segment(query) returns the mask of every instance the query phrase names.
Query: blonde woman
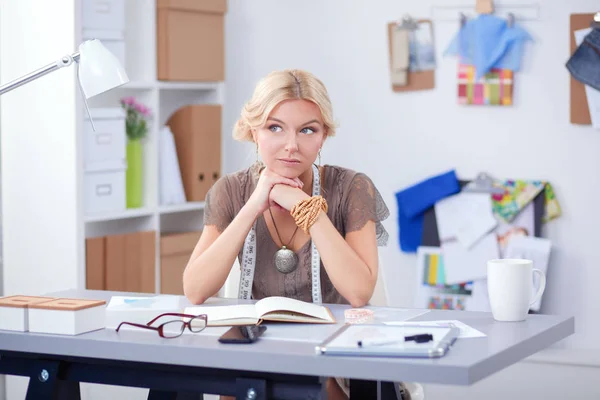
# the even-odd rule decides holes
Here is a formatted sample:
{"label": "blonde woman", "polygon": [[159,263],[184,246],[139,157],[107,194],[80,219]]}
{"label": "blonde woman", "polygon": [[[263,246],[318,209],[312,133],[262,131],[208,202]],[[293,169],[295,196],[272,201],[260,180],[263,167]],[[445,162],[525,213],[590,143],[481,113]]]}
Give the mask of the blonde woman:
{"label": "blonde woman", "polygon": [[[193,304],[200,304],[218,292],[225,282],[237,256],[242,269],[240,297],[258,299],[270,296],[283,296],[310,302],[349,304],[354,307],[365,306],[374,292],[378,271],[378,246],[387,242],[387,233],[380,222],[390,214],[383,199],[371,180],[364,174],[340,166],[320,165],[320,152],[327,139],[335,134],[332,107],[326,88],[321,81],[308,72],[297,70],[286,70],[270,73],[258,83],[251,99],[245,104],[234,130],[234,138],[241,141],[247,140],[256,144],[257,162],[248,168],[222,177],[211,188],[206,199],[203,232],[190,258],[183,277],[184,293]],[[331,379],[328,385],[331,398],[343,398],[347,395]]]}

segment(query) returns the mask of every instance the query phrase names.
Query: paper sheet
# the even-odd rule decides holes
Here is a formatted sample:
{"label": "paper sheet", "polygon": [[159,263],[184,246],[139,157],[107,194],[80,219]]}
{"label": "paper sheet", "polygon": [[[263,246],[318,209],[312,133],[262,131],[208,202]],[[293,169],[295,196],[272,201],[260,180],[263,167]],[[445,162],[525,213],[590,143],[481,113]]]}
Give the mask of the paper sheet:
{"label": "paper sheet", "polygon": [[460,333],[459,338],[470,338],[483,337],[488,336],[480,331],[460,321],[456,320],[438,320],[434,321],[424,321],[408,322],[396,321],[386,322],[387,325],[403,326],[410,327],[416,327],[414,326],[423,327],[433,326],[450,327],[456,327],[460,329]]}
{"label": "paper sheet", "polygon": [[441,241],[457,239],[461,246],[468,249],[475,245],[477,242],[496,227],[498,223],[493,214],[491,197],[489,193],[477,193],[462,192],[445,198],[438,202],[434,205],[439,236]]}
{"label": "paper sheet", "polygon": [[491,259],[496,259],[500,257],[497,239],[497,235],[493,232],[488,234],[469,249],[464,248],[458,241],[453,241],[442,243],[442,252],[444,256],[445,274],[447,284],[456,284],[481,279],[485,279],[487,275],[487,261]]}
{"label": "paper sheet", "polygon": [[[593,88],[588,85],[585,85],[585,89],[592,126],[596,129],[600,129],[600,91]],[[578,47],[583,41],[585,37],[592,29],[592,28],[583,29],[574,31],[575,41]]]}
{"label": "paper sheet", "polygon": [[[543,238],[522,236],[518,236],[511,239],[507,246],[505,253],[505,258],[516,258],[532,260],[534,268],[539,269],[546,275],[548,266],[551,249],[551,244],[550,240]],[[536,302],[529,309],[536,311],[540,310],[542,297]],[[534,294],[539,286],[539,278],[534,273],[533,292]]]}

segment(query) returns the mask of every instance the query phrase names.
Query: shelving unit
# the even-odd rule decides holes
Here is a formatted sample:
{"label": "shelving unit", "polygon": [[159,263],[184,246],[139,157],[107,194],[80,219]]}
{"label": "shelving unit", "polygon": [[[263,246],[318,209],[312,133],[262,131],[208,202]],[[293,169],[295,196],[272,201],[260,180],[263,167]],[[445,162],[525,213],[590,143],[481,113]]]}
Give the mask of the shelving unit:
{"label": "shelving unit", "polygon": [[[151,109],[148,136],[143,140],[144,166],[143,189],[143,207],[106,212],[88,213],[84,211],[81,221],[81,246],[84,250],[79,253],[79,288],[86,288],[86,239],[105,236],[152,230],[156,232],[155,239],[156,256],[155,269],[155,292],[160,293],[161,234],[176,232],[198,231],[202,229],[204,201],[197,201],[180,204],[160,204],[160,194],[159,135],[161,129],[173,113],[183,106],[191,104],[223,104],[224,82],[195,82],[163,81],[157,80],[157,22],[156,0],[126,0],[125,5],[125,25],[124,40],[126,52],[125,67],[130,79],[128,84],[88,100],[88,108],[120,107],[120,99],[131,95]],[[81,124],[89,123],[83,102],[80,100],[79,119]],[[85,173],[81,173],[80,181],[84,179]]]}

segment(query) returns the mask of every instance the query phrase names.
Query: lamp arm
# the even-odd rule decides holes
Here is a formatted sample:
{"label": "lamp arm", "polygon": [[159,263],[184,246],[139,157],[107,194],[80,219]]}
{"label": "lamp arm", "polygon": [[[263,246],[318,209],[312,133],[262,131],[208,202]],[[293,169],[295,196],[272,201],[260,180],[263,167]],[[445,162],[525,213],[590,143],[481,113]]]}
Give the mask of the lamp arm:
{"label": "lamp arm", "polygon": [[21,77],[1,86],[0,87],[0,95],[1,95],[23,85],[39,78],[49,73],[64,67],[70,66],[74,61],[78,62],[81,54],[77,52],[70,55],[65,56],[53,63],[47,65],[39,69]]}

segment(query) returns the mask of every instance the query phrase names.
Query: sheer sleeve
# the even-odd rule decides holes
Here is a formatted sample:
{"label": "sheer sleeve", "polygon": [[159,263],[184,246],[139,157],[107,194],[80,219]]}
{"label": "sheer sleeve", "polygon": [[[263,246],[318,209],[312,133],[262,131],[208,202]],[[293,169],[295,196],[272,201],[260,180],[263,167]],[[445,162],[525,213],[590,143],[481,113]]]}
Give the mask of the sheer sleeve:
{"label": "sheer sleeve", "polygon": [[223,232],[233,219],[234,217],[232,191],[232,184],[230,176],[225,175],[218,180],[209,190],[206,196],[204,212],[204,225],[212,225],[216,227],[219,232]]}
{"label": "sheer sleeve", "polygon": [[377,243],[380,247],[387,245],[389,235],[381,222],[389,216],[389,211],[381,195],[371,180],[365,174],[359,173],[352,178],[346,199],[343,218],[346,233],[359,230],[370,220],[375,222],[376,227]]}

